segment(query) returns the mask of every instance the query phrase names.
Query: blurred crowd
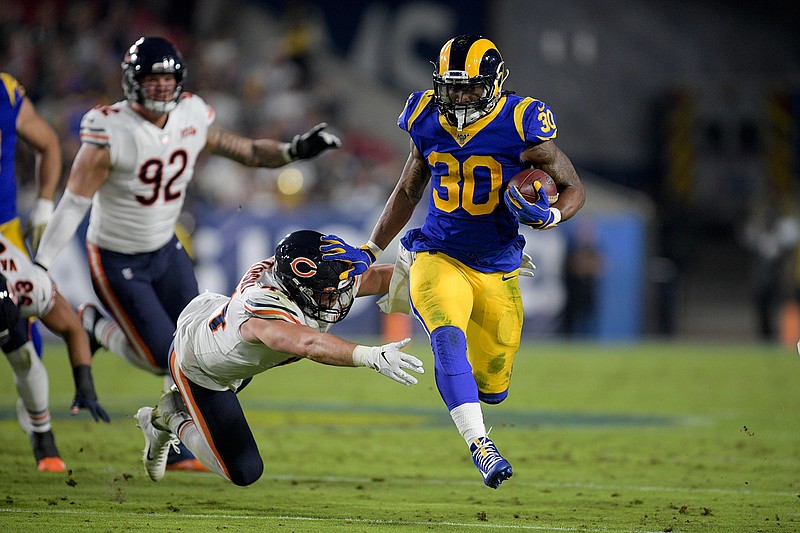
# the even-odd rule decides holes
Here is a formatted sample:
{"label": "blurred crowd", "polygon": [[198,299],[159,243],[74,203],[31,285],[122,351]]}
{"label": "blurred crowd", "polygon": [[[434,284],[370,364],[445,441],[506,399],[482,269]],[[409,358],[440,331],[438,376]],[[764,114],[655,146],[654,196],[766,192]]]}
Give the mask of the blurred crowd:
{"label": "blurred crowd", "polygon": [[[361,87],[357,81],[343,78],[346,69],[334,67],[343,61],[331,53],[332,46],[311,1],[270,2],[254,0],[183,0],[177,3],[154,0],[0,0],[0,70],[12,74],[23,84],[39,112],[55,127],[62,141],[64,180],[79,146],[79,125],[83,114],[94,106],[122,100],[120,61],[127,47],[143,34],[169,37],[183,53],[189,67],[185,90],[199,94],[214,107],[219,125],[252,138],[268,137],[287,141],[324,120],[343,141],[343,148],[279,169],[251,169],[222,158],[201,157],[187,201],[187,213],[206,208],[243,209],[266,213],[318,204],[345,212],[367,211],[383,204],[393,188],[407,152],[359,127],[343,104]],[[699,212],[707,216],[727,213],[724,207],[737,199],[733,225],[742,229],[739,249],[751,253],[755,306],[762,338],[775,337],[776,316],[789,300],[798,317],[790,319],[800,333],[800,232],[774,229],[798,227],[797,201],[783,193],[767,195],[767,207],[749,206],[742,209],[742,184],[753,180],[727,179],[725,193],[716,181],[710,196],[716,200],[712,210],[702,201]],[[23,215],[33,202],[34,158],[23,146],[18,150],[19,206]],[[701,152],[701,172],[720,160],[740,170],[750,168],[727,153]],[[697,228],[691,225],[665,247],[665,256],[677,255]],[[390,98],[395,107],[386,111],[393,118],[402,108],[402,99]],[[689,180],[694,173],[680,168],[678,174],[694,185],[709,180]],[[772,212],[786,221],[775,225],[761,214]],[[687,136],[683,144],[689,151],[697,139]],[[690,161],[679,154],[670,153],[669,161]],[[775,202],[775,197],[793,200],[788,207]],[[588,264],[595,273],[599,267],[594,259]],[[744,146],[754,145],[748,137],[741,140]],[[191,216],[183,221],[191,227]]]}
{"label": "blurred crowd", "polygon": [[[261,4],[235,1],[223,3],[216,0],[188,0],[184,2],[83,0],[0,0],[0,70],[10,73],[21,82],[40,113],[55,127],[62,141],[65,177],[80,143],[78,133],[82,115],[96,105],[122,100],[120,61],[127,47],[142,35],[160,35],[174,41],[189,65],[185,90],[199,94],[215,109],[217,124],[253,138],[264,137],[287,140],[323,121],[344,140],[344,147],[310,162],[299,162],[284,169],[250,169],[220,158],[200,159],[188,204],[191,211],[194,202],[221,208],[266,210],[291,208],[319,201],[345,210],[385,201],[402,168],[402,158],[388,143],[345,125],[336,87],[321,58],[327,52],[312,11],[301,2],[287,4],[285,11],[273,12]],[[33,156],[21,148],[18,155],[18,174],[21,184],[19,204],[23,214],[33,195]]]}

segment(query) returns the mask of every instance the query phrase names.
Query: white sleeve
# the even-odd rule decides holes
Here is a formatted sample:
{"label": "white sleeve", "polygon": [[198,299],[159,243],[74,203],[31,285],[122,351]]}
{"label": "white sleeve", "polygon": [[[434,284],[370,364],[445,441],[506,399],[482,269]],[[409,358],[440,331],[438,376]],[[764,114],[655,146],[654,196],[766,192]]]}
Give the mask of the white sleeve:
{"label": "white sleeve", "polygon": [[283,292],[269,288],[250,287],[245,291],[243,301],[243,310],[246,316],[264,319],[276,319],[299,324],[305,324],[305,317],[299,307],[293,302]]}
{"label": "white sleeve", "polygon": [[38,264],[47,269],[51,266],[52,262],[72,237],[92,204],[92,198],[77,195],[72,193],[67,189],[57,206],[50,221],[47,225],[34,260]]}

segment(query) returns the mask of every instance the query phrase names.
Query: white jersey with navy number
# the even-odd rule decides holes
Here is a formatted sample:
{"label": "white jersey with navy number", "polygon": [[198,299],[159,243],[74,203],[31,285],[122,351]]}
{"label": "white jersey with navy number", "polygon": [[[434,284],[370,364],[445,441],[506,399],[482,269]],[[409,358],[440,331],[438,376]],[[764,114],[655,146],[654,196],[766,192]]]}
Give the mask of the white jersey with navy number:
{"label": "white jersey with navy number", "polygon": [[111,169],[108,178],[94,195],[86,241],[108,250],[129,254],[149,252],[159,249],[171,239],[184,202],[186,189],[193,176],[197,157],[206,144],[207,129],[214,121],[214,110],[196,95],[184,94],[175,109],[170,112],[165,128],[159,128],[134,111],[126,100],[109,106],[100,106],[88,112],[82,119],[80,135],[82,142],[108,148],[111,160]]}
{"label": "white jersey with navy number", "polygon": [[27,255],[14,246],[7,238],[0,232],[0,270],[10,283],[15,294],[20,308],[20,315],[25,318],[34,317],[43,317],[53,308],[57,294],[56,287],[52,279],[45,270],[31,262]]}
{"label": "white jersey with navy number", "polygon": [[[243,380],[276,366],[297,361],[297,357],[274,350],[260,343],[251,343],[244,340],[240,331],[241,324],[250,319],[279,320],[308,326],[320,332],[326,332],[332,324],[318,322],[304,315],[299,307],[286,293],[273,276],[274,257],[255,264],[246,272],[232,296],[206,292],[194,298],[182,312],[178,319],[174,343],[177,360],[182,372],[195,383],[212,390],[236,390]],[[357,275],[354,288],[356,294],[362,278]]]}

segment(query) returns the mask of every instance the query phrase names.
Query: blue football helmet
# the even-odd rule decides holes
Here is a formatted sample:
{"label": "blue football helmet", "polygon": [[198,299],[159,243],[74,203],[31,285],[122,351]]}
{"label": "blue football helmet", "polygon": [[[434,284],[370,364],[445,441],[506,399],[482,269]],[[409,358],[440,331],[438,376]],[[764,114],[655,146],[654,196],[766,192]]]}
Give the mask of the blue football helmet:
{"label": "blue football helmet", "polygon": [[[176,105],[183,91],[183,85],[187,72],[185,63],[180,53],[172,43],[162,37],[140,37],[126,52],[121,65],[123,71],[122,82],[123,91],[127,100],[138,103],[150,112],[162,115],[170,112]],[[148,98],[140,84],[141,77],[149,74],[174,74],[176,81],[176,86],[171,99],[167,101],[159,101]]]}
{"label": "blue football helmet", "polygon": [[[473,35],[460,35],[448,41],[442,48],[433,74],[435,103],[448,122],[459,130],[491,112],[501,97],[503,84],[508,74],[499,51],[493,42],[481,36]],[[454,100],[455,95],[465,91],[479,93],[477,100],[468,102],[459,102]]]}

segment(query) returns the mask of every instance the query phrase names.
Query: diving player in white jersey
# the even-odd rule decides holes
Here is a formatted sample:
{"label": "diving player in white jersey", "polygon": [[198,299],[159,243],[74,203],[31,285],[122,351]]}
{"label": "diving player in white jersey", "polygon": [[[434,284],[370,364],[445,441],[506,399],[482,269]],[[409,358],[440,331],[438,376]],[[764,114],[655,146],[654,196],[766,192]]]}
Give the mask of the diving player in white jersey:
{"label": "diving player in white jersey", "polygon": [[203,149],[252,167],[279,167],[296,160],[312,157],[327,149],[340,146],[340,139],[324,130],[324,123],[286,143],[268,139],[252,140],[214,126],[214,110],[199,97],[182,91],[187,68],[180,53],[169,41],[159,37],[142,37],[127,50],[122,63],[122,86],[127,100],[90,110],[81,121],[81,146],[72,165],[65,192],[44,234],[35,261],[47,269],[73,235],[91,205],[86,243],[95,294],[116,321],[102,320],[99,311],[92,304],[81,308],[82,319],[97,347],[101,343],[136,366],[166,377],[165,390],[171,386],[167,370],[167,355],[179,312],[199,293],[192,262],[174,232],[198,155]]}
{"label": "diving player in white jersey", "polygon": [[177,386],[176,390],[164,393],[157,408],[143,407],[135,415],[146,439],[143,460],[147,474],[154,481],[162,480],[166,469],[167,450],[179,439],[212,471],[240,486],[249,485],[260,479],[264,466],[255,441],[236,395],[253,376],[277,366],[295,362],[303,358],[332,366],[367,366],[402,384],[411,385],[418,381],[405,370],[423,373],[422,361],[401,351],[410,339],[381,346],[360,346],[326,333],[333,324],[345,318],[356,296],[386,293],[393,268],[390,264],[375,265],[359,276],[339,278],[350,265],[342,262],[320,260],[321,233],[304,230],[290,233],[278,243],[274,257],[255,264],[245,273],[231,297],[207,292],[198,296],[180,314],[170,359],[170,369]]}
{"label": "diving player in white jersey", "polygon": [[89,340],[78,316],[64,297],[58,293],[56,286],[45,270],[31,263],[26,254],[0,233],[0,343],[13,369],[15,384],[19,397],[17,408],[19,422],[30,439],[39,471],[64,472],[66,467],[57,449],[53,435],[49,407],[49,382],[45,367],[35,352],[32,342],[22,335],[16,325],[20,319],[39,318],[47,328],[65,339],[72,367],[76,390],[71,410],[74,415],[82,408],[87,409],[95,420],[111,421],[97,400],[91,372],[91,354]]}

